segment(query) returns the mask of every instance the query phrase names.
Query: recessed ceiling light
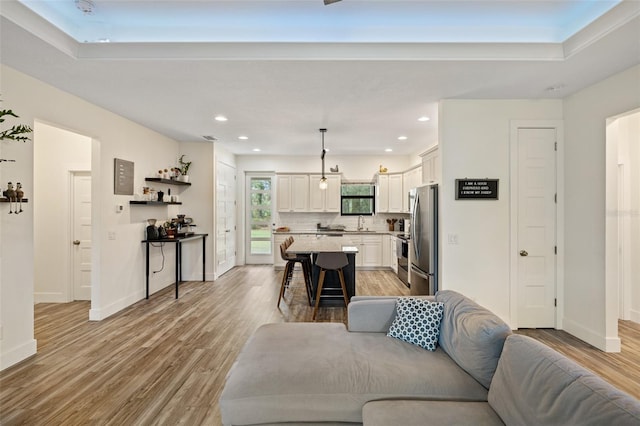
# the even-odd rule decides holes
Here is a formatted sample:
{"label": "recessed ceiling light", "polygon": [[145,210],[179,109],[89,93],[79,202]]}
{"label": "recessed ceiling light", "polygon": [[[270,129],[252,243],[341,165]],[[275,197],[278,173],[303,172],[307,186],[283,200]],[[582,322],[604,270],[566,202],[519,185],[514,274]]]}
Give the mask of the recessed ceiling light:
{"label": "recessed ceiling light", "polygon": [[422,116],[418,118],[418,121],[423,122],[429,121],[430,119],[430,118],[426,116]]}
{"label": "recessed ceiling light", "polygon": [[402,135],[404,136],[400,136],[399,135],[398,140],[407,140],[408,138],[409,137]]}
{"label": "recessed ceiling light", "polygon": [[386,148],[385,151],[386,152],[391,152],[394,150],[390,148]]}
{"label": "recessed ceiling light", "polygon": [[217,115],[216,117],[215,115],[215,120],[217,121],[224,122],[228,120],[227,117],[221,115]]}
{"label": "recessed ceiling light", "polygon": [[244,140],[248,140],[248,136],[242,135],[237,137],[239,138],[237,139]]}
{"label": "recessed ceiling light", "polygon": [[260,148],[255,148],[251,151],[258,152],[262,151],[261,150]]}

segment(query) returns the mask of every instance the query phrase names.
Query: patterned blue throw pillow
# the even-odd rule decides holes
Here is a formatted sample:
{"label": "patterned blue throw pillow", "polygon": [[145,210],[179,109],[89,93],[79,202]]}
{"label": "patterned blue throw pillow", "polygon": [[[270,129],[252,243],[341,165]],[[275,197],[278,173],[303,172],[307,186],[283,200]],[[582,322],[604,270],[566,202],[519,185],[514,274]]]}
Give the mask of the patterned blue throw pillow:
{"label": "patterned blue throw pillow", "polygon": [[396,305],[397,315],[388,331],[387,336],[396,338],[423,348],[432,351],[436,350],[444,307],[443,302],[433,302],[423,299],[408,297],[402,297],[397,299]]}

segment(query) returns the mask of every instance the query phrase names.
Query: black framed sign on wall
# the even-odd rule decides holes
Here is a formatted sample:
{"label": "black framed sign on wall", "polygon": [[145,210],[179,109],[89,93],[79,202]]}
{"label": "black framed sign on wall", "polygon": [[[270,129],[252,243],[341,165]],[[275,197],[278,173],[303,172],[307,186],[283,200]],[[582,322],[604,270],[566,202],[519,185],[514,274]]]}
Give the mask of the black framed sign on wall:
{"label": "black framed sign on wall", "polygon": [[473,179],[466,178],[462,179],[456,179],[456,186],[455,184],[456,191],[455,196],[456,200],[465,199],[475,199],[498,200],[499,179],[491,179],[483,178]]}
{"label": "black framed sign on wall", "polygon": [[119,195],[134,195],[134,163],[130,161],[114,158],[114,194]]}

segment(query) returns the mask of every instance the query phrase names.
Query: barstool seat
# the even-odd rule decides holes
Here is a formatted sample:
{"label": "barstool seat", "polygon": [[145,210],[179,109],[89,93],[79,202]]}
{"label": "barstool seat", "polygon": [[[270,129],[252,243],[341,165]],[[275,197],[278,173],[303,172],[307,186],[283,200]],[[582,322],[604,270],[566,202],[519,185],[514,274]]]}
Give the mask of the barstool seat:
{"label": "barstool seat", "polygon": [[324,281],[326,271],[337,271],[339,278],[346,308],[348,306],[349,300],[344,277],[343,268],[348,265],[349,262],[346,253],[342,252],[320,252],[316,257],[315,264],[320,268],[320,272],[317,290],[316,293],[315,305],[312,319],[315,320],[321,297]]}

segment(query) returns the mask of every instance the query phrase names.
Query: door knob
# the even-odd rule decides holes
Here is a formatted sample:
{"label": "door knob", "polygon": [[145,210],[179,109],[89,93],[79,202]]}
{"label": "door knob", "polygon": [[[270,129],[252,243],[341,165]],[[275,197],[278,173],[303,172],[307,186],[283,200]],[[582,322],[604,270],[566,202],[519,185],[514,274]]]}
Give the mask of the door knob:
{"label": "door knob", "polygon": [[524,256],[522,257],[528,256],[528,252],[526,250],[522,250],[519,252],[520,256]]}
{"label": "door knob", "polygon": [[75,245],[80,245],[81,241],[79,240],[74,240],[73,243]]}

